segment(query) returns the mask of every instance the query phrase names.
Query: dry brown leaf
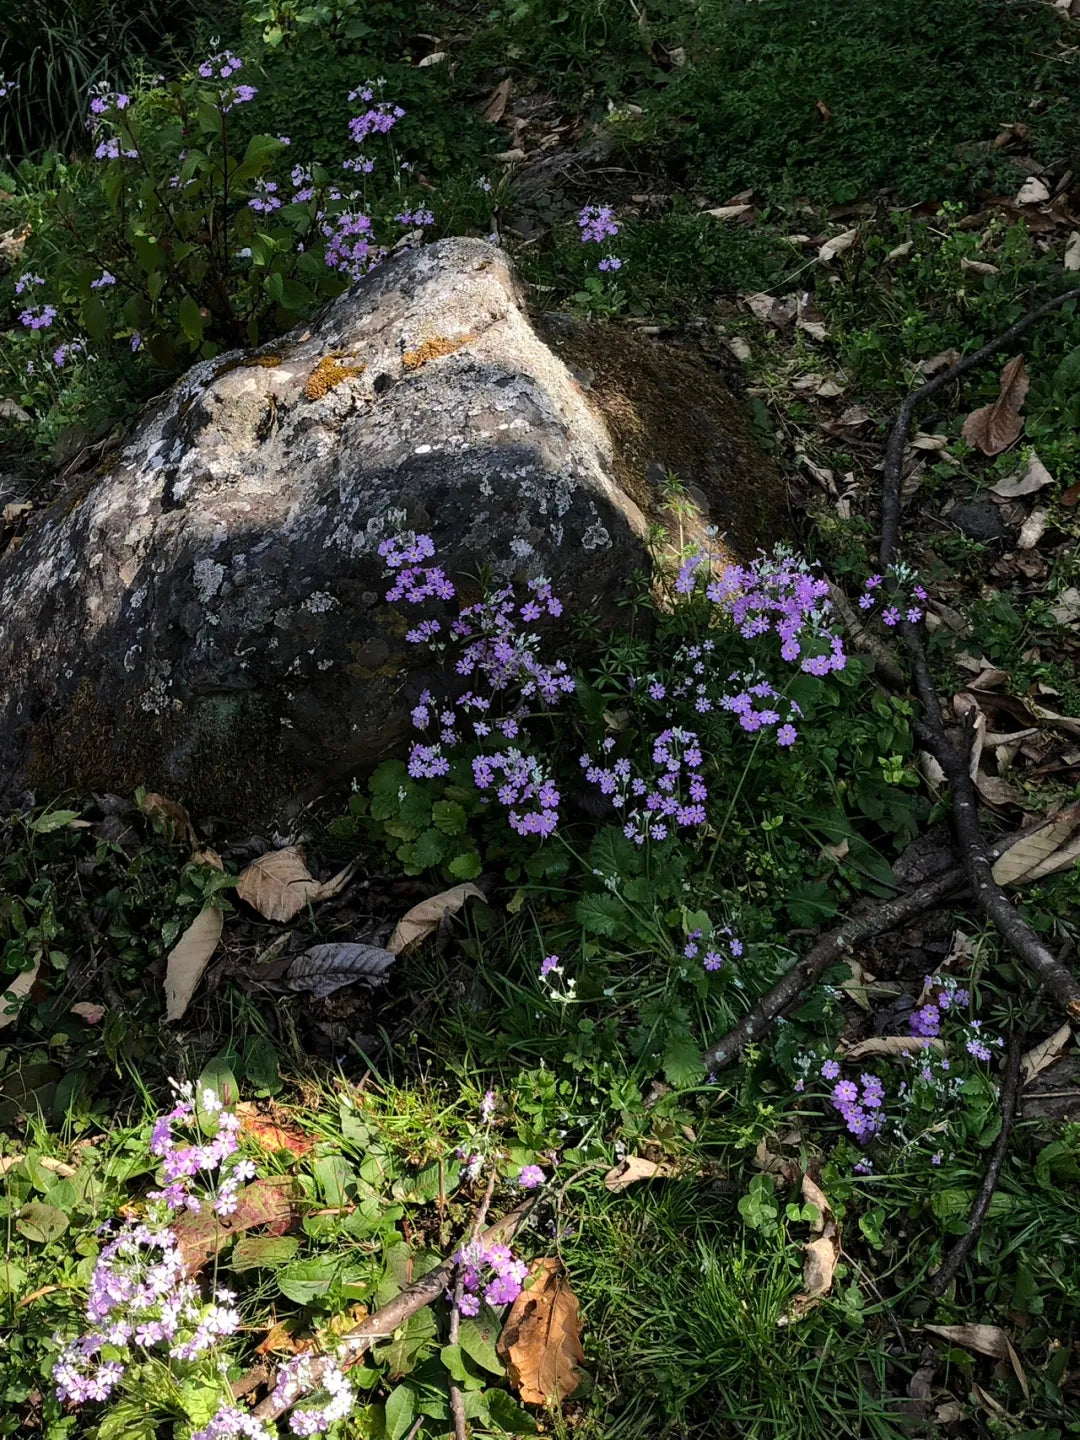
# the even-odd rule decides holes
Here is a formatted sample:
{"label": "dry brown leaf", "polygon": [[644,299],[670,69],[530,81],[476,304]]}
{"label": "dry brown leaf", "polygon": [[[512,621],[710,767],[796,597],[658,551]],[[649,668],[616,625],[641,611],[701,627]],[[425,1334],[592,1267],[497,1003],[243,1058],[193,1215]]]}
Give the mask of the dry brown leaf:
{"label": "dry brown leaf", "polygon": [[927,1331],[962,1347],[996,1360],[1009,1360],[1026,1397],[1029,1393],[1025,1374],[1012,1344],[1005,1332],[999,1327],[989,1325],[965,1323],[958,1325],[928,1325],[924,1327]]}
{"label": "dry brown leaf", "polygon": [[1054,478],[1046,468],[1036,454],[1032,452],[1031,457],[1024,469],[1015,475],[1004,478],[991,487],[990,493],[1002,499],[1012,499],[1034,493],[1045,486],[1054,483]]}
{"label": "dry brown leaf", "polygon": [[872,1007],[866,988],[875,981],[876,977],[868,971],[855,959],[849,959],[847,963],[851,972],[849,979],[841,982],[840,987],[859,1007],[867,1011],[871,1011]]}
{"label": "dry brown leaf", "polygon": [[17,1019],[22,1007],[15,1003],[24,999],[30,992],[37,978],[42,962],[42,957],[40,951],[36,956],[33,966],[28,970],[21,972],[10,979],[10,983],[6,980],[0,980],[0,1027],[0,1030],[11,1024]]}
{"label": "dry brown leaf", "polygon": [[71,1012],[77,1015],[88,1024],[98,1024],[107,1012],[107,1007],[102,1004],[91,1002],[78,1002],[71,1007]]}
{"label": "dry brown leaf", "polygon": [[1045,535],[1049,522],[1049,510],[1041,508],[1035,508],[1022,524],[1019,534],[1017,543],[1020,551],[1029,551],[1036,548]]}
{"label": "dry brown leaf", "polygon": [[1069,1023],[1065,1023],[1048,1038],[1032,1048],[1022,1056],[1020,1064],[1024,1085],[1028,1083],[1037,1075],[1055,1063],[1063,1054],[1072,1036],[1072,1031]]}
{"label": "dry brown leaf", "polygon": [[530,1265],[531,1287],[522,1291],[512,1306],[497,1344],[497,1350],[507,1366],[508,1377],[524,1403],[538,1405],[560,1402],[576,1391],[582,1380],[580,1368],[585,1359],[580,1340],[581,1327],[578,1304],[557,1258],[544,1258]]}
{"label": "dry brown leaf", "polygon": [[836,1218],[827,1197],[809,1175],[803,1175],[801,1188],[804,1202],[814,1205],[818,1212],[818,1219],[811,1224],[812,1237],[804,1248],[805,1253],[803,1279],[804,1291],[793,1299],[790,1311],[779,1322],[783,1325],[796,1321],[830,1291],[836,1267],[841,1251],[841,1234]]}
{"label": "dry brown leaf", "polygon": [[1038,826],[1007,849],[992,866],[992,879],[1001,886],[1020,883],[1031,878],[1031,872],[1041,866],[1063,846],[1080,826],[1080,805],[1074,805],[1061,812],[1047,824]]}
{"label": "dry brown leaf", "polygon": [[976,787],[981,798],[991,807],[1005,809],[1011,807],[1023,809],[1025,804],[1025,796],[1017,789],[998,776],[991,775],[985,772],[980,772],[974,778]]}
{"label": "dry brown leaf", "polygon": [[240,1102],[234,1108],[241,1122],[241,1133],[250,1137],[264,1149],[272,1152],[284,1150],[296,1155],[303,1155],[312,1149],[313,1143],[302,1131],[281,1126],[259,1113],[257,1106],[251,1102]]}
{"label": "dry brown leaf", "polygon": [[222,910],[209,907],[203,909],[182,935],[167,957],[167,966],[164,984],[166,1000],[166,1021],[175,1021],[183,1016],[222,934],[224,916]]}
{"label": "dry brown leaf", "polygon": [[916,364],[914,368],[916,372],[926,377],[930,377],[942,370],[950,368],[961,360],[960,352],[954,348],[950,348]]}
{"label": "dry brown leaf", "polygon": [[1002,372],[998,397],[989,405],[979,408],[967,417],[962,432],[965,440],[986,455],[997,455],[1014,443],[1021,433],[1023,422],[1019,412],[1029,387],[1023,356],[1016,356],[1006,364]]}
{"label": "dry brown leaf", "polygon": [[1073,231],[1070,235],[1064,253],[1063,266],[1066,271],[1080,271],[1080,231]]}
{"label": "dry brown leaf", "polygon": [[818,251],[818,259],[825,263],[829,263],[837,256],[852,248],[858,237],[859,231],[855,228],[841,233],[822,244]]}
{"label": "dry brown leaf", "polygon": [[55,1174],[62,1178],[69,1178],[75,1175],[77,1168],[52,1156],[44,1156],[39,1159],[42,1168]]}
{"label": "dry brown leaf", "polygon": [[444,916],[458,912],[469,898],[474,897],[486,902],[483,892],[474,884],[467,882],[453,887],[414,906],[399,921],[386,947],[394,955],[402,954],[437,929]]}
{"label": "dry brown leaf", "polygon": [[907,257],[912,251],[914,247],[914,242],[909,240],[898,245],[888,252],[886,256],[886,261],[890,261]]}
{"label": "dry brown leaf", "polygon": [[931,1049],[941,1052],[946,1048],[940,1039],[930,1039],[908,1035],[906,1036],[885,1036],[871,1037],[857,1043],[845,1050],[837,1050],[848,1061],[856,1061],[872,1055],[894,1056],[918,1053],[925,1049]]}
{"label": "dry brown leaf", "polygon": [[754,209],[753,204],[734,204],[706,209],[702,213],[721,220],[734,220]]}
{"label": "dry brown leaf", "polygon": [[447,58],[447,52],[435,51],[421,58],[417,63],[417,68],[428,68],[443,63]]}
{"label": "dry brown leaf", "polygon": [[355,860],[326,882],[319,882],[312,877],[300,850],[294,846],[261,855],[242,872],[237,885],[237,895],[266,918],[273,921],[285,922],[291,919],[309,904],[328,899],[340,892],[356,870],[359,862]]}
{"label": "dry brown leaf", "polygon": [[203,847],[198,849],[193,853],[190,863],[205,865],[224,872],[224,864],[219,854],[210,847]]}
{"label": "dry brown leaf", "polygon": [[988,262],[974,260],[964,256],[960,261],[962,271],[984,275],[995,275],[1000,273],[1000,268]]}
{"label": "dry brown leaf", "polygon": [[1015,203],[1019,205],[1037,205],[1047,202],[1050,197],[1048,188],[1038,177],[1028,176],[1015,198]]}
{"label": "dry brown leaf", "polygon": [[944,451],[947,447],[949,442],[947,436],[938,434],[930,434],[923,432],[917,432],[910,442],[911,447],[917,449],[937,452]]}
{"label": "dry brown leaf", "polygon": [[502,119],[513,92],[513,79],[508,76],[501,81],[493,90],[481,110],[481,118],[490,123],[497,123]]}
{"label": "dry brown leaf", "polygon": [[771,1152],[765,1141],[759,1141],[752,1164],[763,1173],[775,1175],[787,1186],[795,1183],[801,1178],[801,1169],[794,1161],[786,1159]]}
{"label": "dry brown leaf", "polygon": [[171,832],[178,842],[186,844],[195,849],[198,843],[196,834],[188,813],[183,805],[163,795],[153,792],[148,792],[143,797],[140,804],[140,809],[147,818],[160,825],[167,837]]}
{"label": "dry brown leaf", "polygon": [[675,1167],[666,1161],[657,1162],[648,1160],[643,1157],[633,1155],[627,1157],[607,1173],[604,1178],[605,1187],[612,1193],[620,1193],[636,1182],[656,1178],[670,1178],[677,1173]]}
{"label": "dry brown leaf", "polygon": [[11,1170],[15,1168],[23,1162],[24,1156],[17,1154],[12,1154],[5,1156],[0,1156],[0,1179],[4,1176]]}

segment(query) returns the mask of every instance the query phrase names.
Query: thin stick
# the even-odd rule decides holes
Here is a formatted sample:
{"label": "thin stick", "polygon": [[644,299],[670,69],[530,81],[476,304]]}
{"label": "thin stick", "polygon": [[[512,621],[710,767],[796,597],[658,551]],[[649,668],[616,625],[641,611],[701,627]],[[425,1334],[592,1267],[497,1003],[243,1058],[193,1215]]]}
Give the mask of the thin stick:
{"label": "thin stick", "polygon": [[[980,829],[976,795],[966,756],[958,754],[949,742],[918,626],[904,620],[900,626],[911,663],[929,746],[948,779],[953,797],[952,823],[957,844],[976,908],[993,923],[1013,954],[1024,963],[1074,1023],[1080,1021],[1080,985],[1073,974],[1052,955],[993,878],[992,867]],[[883,572],[896,562],[901,532],[901,480],[903,456],[911,421],[916,409],[962,375],[983,363],[1029,330],[1037,321],[1074,299],[1080,299],[1080,287],[1055,296],[1027,314],[1000,335],[906,397],[892,426],[886,447],[882,488],[882,530],[879,560]]]}
{"label": "thin stick", "polygon": [[[275,1401],[272,1394],[264,1398],[252,1413],[259,1419],[274,1420],[286,1413],[302,1398],[318,1388],[328,1364],[338,1364],[344,1369],[356,1363],[374,1342],[388,1338],[412,1316],[441,1297],[452,1280],[455,1265],[451,1257],[400,1293],[384,1307],[344,1334],[335,1355],[313,1356],[304,1387],[292,1394],[288,1401]],[[510,1238],[521,1226],[535,1203],[533,1196],[485,1230],[480,1239],[489,1243]],[[242,1377],[232,1388],[244,1387],[247,1377]]]}
{"label": "thin stick", "polygon": [[887,931],[932,907],[964,886],[966,876],[962,866],[954,866],[908,893],[874,905],[861,915],[849,918],[822,938],[782,978],[733,1029],[705,1053],[703,1061],[707,1071],[716,1071],[732,1063],[747,1046],[761,1037],[784,1010],[790,1007],[821,973],[851,950],[856,943]]}
{"label": "thin stick", "polygon": [[933,1295],[941,1296],[956,1276],[970,1253],[987,1212],[999,1181],[1007,1151],[1018,1098],[1021,1055],[1023,1050],[1020,1032],[1017,1028],[1010,1038],[1000,1096],[1002,1126],[978,1195],[970,1213],[965,1231],[952,1248],[930,1284]]}
{"label": "thin stick", "polygon": [[[468,1440],[467,1425],[462,1391],[456,1381],[452,1379],[449,1386],[449,1396],[454,1425],[455,1440]],[[454,1289],[448,1339],[450,1346],[458,1345],[460,1329],[460,1307],[463,1296],[464,1282],[464,1265],[458,1267],[458,1273]],[[472,1229],[472,1240],[475,1242],[486,1217],[495,1188],[497,1172],[493,1169],[488,1181],[487,1187],[474,1221]]]}

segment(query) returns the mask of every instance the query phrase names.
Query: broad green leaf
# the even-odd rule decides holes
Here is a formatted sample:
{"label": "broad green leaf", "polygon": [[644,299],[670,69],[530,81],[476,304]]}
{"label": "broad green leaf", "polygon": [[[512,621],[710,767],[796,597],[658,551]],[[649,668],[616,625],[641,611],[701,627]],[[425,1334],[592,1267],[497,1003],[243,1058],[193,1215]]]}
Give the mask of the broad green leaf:
{"label": "broad green leaf", "polygon": [[327,1293],[331,1289],[339,1261],[332,1255],[321,1255],[292,1263],[277,1276],[277,1283],[281,1293],[298,1304],[309,1304],[313,1300]]}
{"label": "broad green leaf", "polygon": [[219,1056],[209,1061],[199,1076],[195,1086],[197,1106],[202,1110],[202,1095],[205,1090],[211,1090],[224,1107],[231,1108],[236,1104],[239,1098],[239,1088],[232,1070],[225,1060]]}
{"label": "broad green leaf", "polygon": [[492,1389],[487,1392],[488,1407],[491,1423],[510,1435],[517,1436],[537,1433],[537,1425],[532,1416],[505,1391]]}
{"label": "broad green leaf", "polygon": [[312,1168],[326,1207],[343,1207],[347,1202],[347,1186],[355,1178],[351,1168],[341,1155],[327,1155],[316,1160]]}
{"label": "broad green leaf", "polygon": [[190,294],[185,294],[180,301],[178,315],[181,327],[188,339],[196,346],[201,344],[203,332],[203,321],[198,304]]}
{"label": "broad green leaf", "polygon": [[240,1272],[261,1267],[274,1268],[285,1265],[293,1259],[299,1247],[299,1239],[294,1236],[245,1236],[238,1240],[231,1253],[229,1263],[233,1271]]}
{"label": "broad green leaf", "polygon": [[68,1219],[64,1212],[52,1205],[43,1202],[31,1201],[22,1207],[16,1222],[16,1229],[26,1238],[36,1243],[50,1243],[64,1234],[68,1227]]}
{"label": "broad green leaf", "polygon": [[81,309],[84,328],[93,340],[101,342],[108,338],[110,331],[108,316],[105,305],[99,296],[95,294],[87,298],[83,303]]}
{"label": "broad green leaf", "polygon": [[467,815],[464,807],[453,801],[443,800],[435,803],[432,807],[432,821],[436,828],[448,835],[458,835],[467,827]]}
{"label": "broad green leaf", "polygon": [[28,1277],[26,1270],[19,1265],[0,1254],[0,1295],[19,1295],[24,1291]]}
{"label": "broad green leaf", "polygon": [[475,851],[470,851],[455,857],[450,861],[447,868],[453,877],[460,880],[472,880],[481,874],[483,867],[480,855]]}
{"label": "broad green leaf", "polygon": [[277,1093],[282,1087],[276,1049],[268,1037],[259,1035],[252,1038],[245,1047],[244,1056],[244,1074],[247,1081],[258,1091],[271,1095]]}
{"label": "broad green leaf", "polygon": [[416,1410],[416,1397],[412,1387],[404,1384],[397,1386],[388,1396],[385,1406],[385,1420],[387,1440],[402,1440],[412,1426]]}
{"label": "broad green leaf", "polygon": [[496,1352],[495,1343],[501,1327],[490,1308],[485,1306],[477,1317],[461,1319],[459,1333],[459,1344],[462,1351],[480,1367],[500,1377],[505,1373],[505,1367]]}
{"label": "broad green leaf", "polygon": [[47,834],[71,824],[72,821],[79,819],[81,812],[61,809],[46,812],[31,822],[30,829],[34,834]]}
{"label": "broad green leaf", "polygon": [[232,178],[234,182],[240,182],[256,177],[266,169],[270,160],[284,148],[278,138],[265,134],[255,134],[249,141],[242,160],[233,171]]}

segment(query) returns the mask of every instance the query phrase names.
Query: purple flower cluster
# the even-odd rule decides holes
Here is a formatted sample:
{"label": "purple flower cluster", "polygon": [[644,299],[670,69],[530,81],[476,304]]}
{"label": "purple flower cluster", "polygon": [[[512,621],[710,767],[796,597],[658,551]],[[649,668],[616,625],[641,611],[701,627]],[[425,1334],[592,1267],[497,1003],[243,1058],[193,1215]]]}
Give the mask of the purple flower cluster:
{"label": "purple flower cluster", "polygon": [[652,743],[652,763],[657,771],[648,780],[635,773],[634,763],[624,756],[605,765],[616,742],[610,735],[601,744],[605,753],[598,764],[587,753],[579,758],[587,782],[597,786],[613,805],[626,815],[624,834],[639,845],[646,841],[665,842],[678,828],[695,829],[706,823],[708,791],[700,770],[703,757],[696,733],[676,726],[665,729]]}
{"label": "purple flower cluster", "polygon": [[[352,118],[349,122],[349,133],[353,142],[359,146],[372,134],[387,134],[407,112],[398,105],[383,101],[374,101],[364,114]],[[360,99],[370,103],[373,99],[373,92],[368,86],[358,91],[350,92],[349,101]]]}
{"label": "purple flower cluster", "polygon": [[[178,1145],[173,1129],[175,1125],[190,1127],[197,1124],[192,1089],[188,1086],[180,1089],[180,1097],[173,1109],[155,1122],[150,1141],[150,1153],[160,1159],[166,1185],[159,1191],[150,1192],[149,1199],[161,1201],[171,1211],[199,1211],[208,1199],[217,1214],[224,1216],[236,1213],[238,1185],[254,1176],[256,1166],[249,1160],[237,1160],[239,1120],[235,1114],[224,1109],[215,1093],[208,1089],[202,1095],[202,1124],[216,1127],[213,1137],[203,1144],[198,1137],[192,1144]],[[192,1192],[193,1182],[203,1189],[202,1197]],[[215,1171],[221,1171],[215,1185],[210,1181]]]}
{"label": "purple flower cluster", "polygon": [[395,215],[394,220],[400,224],[413,227],[426,227],[434,224],[435,217],[432,211],[418,207],[414,211],[405,210]]}
{"label": "purple flower cluster", "polygon": [[324,259],[327,267],[341,272],[354,281],[360,279],[385,257],[386,249],[373,243],[372,221],[363,212],[346,210],[331,216],[320,216],[320,229],[326,240]]}
{"label": "purple flower cluster", "polygon": [[388,570],[395,574],[394,584],[386,594],[386,600],[392,603],[403,600],[411,604],[418,604],[430,599],[451,600],[455,595],[455,588],[440,567],[425,566],[424,562],[435,556],[435,545],[430,536],[409,531],[402,533],[381,542],[377,550]]}
{"label": "purple flower cluster", "polygon": [[[320,1406],[294,1409],[289,1418],[289,1426],[296,1435],[309,1436],[323,1433],[334,1423],[347,1417],[355,1399],[352,1385],[338,1365],[324,1360],[318,1379],[318,1389],[326,1397]],[[272,1395],[273,1402],[283,1406],[293,1404],[298,1397],[312,1390],[316,1377],[312,1356],[301,1354],[293,1358],[280,1368]],[[205,1440],[216,1440],[212,1435]],[[200,1440],[196,1435],[191,1440]]]}
{"label": "purple flower cluster", "polygon": [[112,287],[117,283],[116,278],[111,272],[105,269],[100,276],[90,282],[90,289],[94,290],[99,289]]}
{"label": "purple flower cluster", "polygon": [[[954,982],[945,984],[932,1001],[915,1010],[909,1018],[909,1030],[912,1035],[923,1038],[936,1038],[940,1033],[942,1014],[953,1008],[967,1006],[970,1001],[969,990],[955,986]],[[934,976],[926,976],[923,988],[928,989],[937,982]]]}
{"label": "purple flower cluster", "polygon": [[860,609],[865,612],[872,611],[877,604],[882,603],[881,618],[886,626],[892,628],[899,624],[902,618],[915,625],[922,619],[928,594],[924,587],[918,582],[913,571],[903,562],[888,571],[886,576],[876,574],[869,577],[864,586],[864,592],[858,602]]}
{"label": "purple flower cluster", "polygon": [[257,213],[270,214],[282,207],[282,202],[277,193],[279,187],[275,181],[258,178],[255,182],[255,195],[248,200],[248,207]]}
{"label": "purple flower cluster", "polygon": [[219,91],[219,102],[224,114],[230,111],[234,105],[251,102],[258,93],[257,87],[233,82],[232,77],[243,68],[243,61],[237,57],[229,50],[224,50],[204,61],[199,65],[197,73],[204,80],[229,82]]}
{"label": "purple flower cluster", "polygon": [[[785,697],[757,672],[733,672],[728,678],[728,685],[736,685],[735,693],[727,692],[719,700],[720,707],[737,716],[741,727],[746,733],[755,733],[774,726],[776,742],[780,747],[790,747],[798,739],[798,731],[792,722],[793,718],[801,717],[802,712],[797,702]],[[697,708],[702,709],[699,697]]]}
{"label": "purple flower cluster", "polygon": [[[774,631],[780,640],[780,657],[790,663],[798,661],[803,672],[820,676],[845,668],[846,660],[841,639],[829,629],[832,608],[828,595],[828,581],[813,573],[810,563],[793,555],[786,547],[778,546],[771,557],[763,555],[747,566],[728,566],[705,586],[707,598],[726,611],[745,640]],[[691,571],[689,590],[693,590],[694,575]]]}
{"label": "purple flower cluster", "polygon": [[[884,1099],[884,1084],[876,1075],[863,1073],[860,1078],[863,1093],[855,1082],[841,1079],[834,1085],[831,1095],[831,1104],[842,1116],[850,1133],[857,1139],[863,1142],[869,1141],[880,1129],[881,1119],[877,1112],[882,1108]],[[826,1061],[821,1070],[824,1076],[826,1066],[830,1066],[830,1077],[837,1072],[831,1068],[835,1062]]]}
{"label": "purple flower cluster", "polygon": [[233,1437],[242,1436],[249,1440],[274,1440],[276,1429],[269,1429],[250,1412],[242,1410],[232,1404],[223,1403],[206,1426],[192,1434],[191,1440],[229,1440]]}
{"label": "purple flower cluster", "polygon": [[460,1314],[473,1317],[480,1311],[480,1291],[485,1302],[493,1306],[511,1304],[520,1293],[528,1272],[527,1265],[515,1257],[507,1246],[497,1244],[488,1246],[480,1240],[475,1240],[461,1247],[453,1258],[459,1267],[463,1291],[459,1305]]}
{"label": "purple flower cluster", "polygon": [[[232,1292],[218,1289],[213,1303],[204,1304],[194,1281],[185,1277],[185,1261],[172,1232],[129,1220],[99,1254],[90,1282],[85,1315],[90,1329],[63,1349],[52,1370],[59,1400],[76,1404],[107,1398],[126,1370],[133,1349],[148,1350],[165,1345],[170,1358],[191,1361],[201,1356],[218,1340],[233,1334],[241,1323]],[[103,1347],[112,1347],[128,1359],[99,1361]]]}
{"label": "purple flower cluster", "polygon": [[533,1163],[523,1166],[518,1177],[518,1182],[521,1188],[531,1190],[544,1183],[546,1177],[542,1169]]}
{"label": "purple flower cluster", "polygon": [[970,1028],[965,1035],[965,1049],[974,1059],[984,1062],[989,1061],[992,1057],[991,1045],[1001,1048],[1004,1042],[1001,1036],[991,1038],[983,1033],[982,1022],[973,1019],[970,1023]]}
{"label": "purple flower cluster", "polygon": [[[744,950],[743,942],[735,936],[728,925],[713,930],[712,939],[706,947],[702,956],[702,962],[705,970],[715,972],[722,968],[726,960],[742,957]],[[683,954],[687,959],[695,959],[699,954],[703,943],[703,932],[700,928],[688,932]]]}
{"label": "purple flower cluster", "polygon": [[[620,233],[620,225],[615,221],[612,206],[588,205],[581,210],[578,219],[581,242],[585,244],[604,244],[608,239],[612,239]],[[621,268],[622,260],[615,256],[608,254],[598,262],[598,269],[602,271],[614,271]]]}
{"label": "purple flower cluster", "polygon": [[535,835],[545,839],[557,828],[560,793],[537,758],[510,746],[505,752],[486,753],[472,760],[474,783],[482,793],[494,787],[499,801],[509,812],[508,819],[511,829],[523,836]]}
{"label": "purple flower cluster", "polygon": [[19,321],[26,328],[35,331],[51,327],[57,316],[57,310],[55,306],[50,304],[28,307],[20,312]]}
{"label": "purple flower cluster", "polygon": [[44,278],[38,275],[29,273],[25,273],[15,282],[14,289],[16,295],[21,295],[32,287],[40,286],[45,283]]}
{"label": "purple flower cluster", "polygon": [[85,343],[76,339],[59,345],[53,352],[53,363],[58,368],[64,368],[69,360],[85,350]]}

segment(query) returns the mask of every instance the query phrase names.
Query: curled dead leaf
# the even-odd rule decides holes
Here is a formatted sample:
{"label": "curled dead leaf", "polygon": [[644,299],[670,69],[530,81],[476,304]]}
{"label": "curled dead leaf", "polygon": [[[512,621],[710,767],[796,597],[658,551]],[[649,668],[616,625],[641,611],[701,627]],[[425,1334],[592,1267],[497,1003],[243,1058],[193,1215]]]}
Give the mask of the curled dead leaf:
{"label": "curled dead leaf", "polygon": [[182,804],[156,792],[148,792],[141,797],[140,810],[152,823],[160,827],[167,838],[172,838],[195,849],[198,843],[196,834],[188,813]]}
{"label": "curled dead leaf", "polygon": [[17,1020],[22,1007],[19,1003],[28,996],[37,978],[42,962],[42,956],[39,950],[31,968],[23,971],[11,978],[9,984],[6,980],[0,981],[4,988],[0,992],[0,1030]]}
{"label": "curled dead leaf", "polygon": [[224,916],[220,909],[205,907],[187,928],[169,953],[164,984],[166,1000],[166,1021],[171,1022],[182,1018],[216,948],[223,930]]}
{"label": "curled dead leaf", "polygon": [[251,1138],[266,1151],[287,1151],[296,1155],[303,1155],[312,1149],[314,1143],[300,1130],[281,1126],[259,1112],[255,1104],[251,1102],[240,1102],[234,1107],[241,1124],[241,1132]]}
{"label": "curled dead leaf", "polygon": [[870,1037],[857,1043],[846,1049],[837,1049],[846,1061],[857,1061],[872,1055],[897,1056],[919,1053],[927,1049],[944,1052],[945,1046],[941,1040],[907,1035],[909,1036],[884,1036]]}
{"label": "curled dead leaf", "polygon": [[986,455],[996,455],[1008,448],[1019,436],[1023,427],[1023,421],[1019,412],[1029,387],[1023,356],[1016,356],[1006,364],[1002,371],[998,397],[989,405],[981,407],[970,414],[964,424],[962,433],[965,440]]}
{"label": "curled dead leaf", "polygon": [[513,79],[508,76],[501,81],[492,91],[480,112],[482,118],[490,123],[497,123],[502,119],[513,92]]}
{"label": "curled dead leaf", "polygon": [[1015,198],[1015,203],[1019,205],[1037,205],[1047,202],[1050,197],[1048,187],[1036,176],[1029,176],[1019,190]]}
{"label": "curled dead leaf", "polygon": [[93,1025],[99,1023],[106,1013],[107,1006],[92,1002],[78,1002],[71,1007],[71,1012],[79,1016],[85,1023]]}
{"label": "curled dead leaf", "polygon": [[1037,1075],[1055,1063],[1064,1053],[1072,1036],[1072,1031],[1069,1023],[1065,1023],[1046,1040],[1033,1047],[1022,1056],[1020,1064],[1024,1085],[1028,1083]]}
{"label": "curled dead leaf", "polygon": [[856,228],[841,233],[822,244],[818,251],[818,258],[824,263],[829,263],[839,255],[852,248],[858,237],[859,232]]}
{"label": "curled dead leaf", "polygon": [[728,205],[706,209],[702,213],[721,220],[734,220],[753,210],[753,204],[737,204],[735,205]]}
{"label": "curled dead leaf", "polygon": [[1072,805],[1047,822],[1025,834],[1005,851],[992,866],[992,877],[996,883],[1003,886],[1030,881],[1050,872],[1044,867],[1065,845],[1080,827],[1080,805]]}
{"label": "curled dead leaf", "polygon": [[802,1199],[817,1208],[818,1218],[810,1224],[812,1237],[804,1247],[803,1292],[794,1297],[790,1310],[779,1322],[783,1325],[794,1323],[830,1291],[841,1250],[841,1236],[840,1229],[830,1203],[822,1190],[809,1175],[802,1175]]}
{"label": "curled dead leaf", "polygon": [[436,930],[445,916],[457,913],[469,898],[476,898],[486,903],[486,897],[474,883],[464,883],[453,887],[414,906],[399,920],[386,948],[394,955],[402,954]]}
{"label": "curled dead leaf", "polygon": [[1029,460],[1023,470],[1012,476],[1005,477],[997,482],[990,488],[990,493],[1002,499],[1012,499],[1034,493],[1045,486],[1054,483],[1054,478],[1042,463],[1036,453],[1032,452]]}
{"label": "curled dead leaf", "polygon": [[354,861],[326,882],[319,882],[310,874],[302,853],[296,846],[271,851],[255,860],[242,872],[237,885],[237,895],[266,918],[273,921],[285,922],[291,919],[309,904],[329,899],[340,892],[357,869],[359,861]]}
{"label": "curled dead leaf", "polygon": [[1006,1333],[999,1327],[989,1325],[965,1323],[958,1325],[926,1325],[926,1331],[977,1353],[999,1361],[1008,1360],[1027,1398],[1029,1393],[1026,1377],[1014,1348]]}
{"label": "curled dead leaf", "polygon": [[1000,273],[1000,268],[988,262],[978,261],[965,256],[960,261],[961,269],[966,272],[984,275],[995,275]]}
{"label": "curled dead leaf", "polygon": [[506,1364],[508,1376],[523,1402],[535,1405],[558,1403],[574,1393],[582,1381],[581,1367],[585,1359],[580,1339],[581,1326],[578,1302],[557,1258],[544,1258],[530,1265],[531,1285],[522,1291],[512,1306],[497,1344],[497,1351]]}
{"label": "curled dead leaf", "polygon": [[636,1182],[656,1178],[670,1178],[677,1173],[675,1167],[666,1161],[657,1162],[648,1160],[643,1157],[633,1155],[627,1157],[607,1173],[604,1178],[605,1187],[612,1193],[620,1193]]}
{"label": "curled dead leaf", "polygon": [[1066,271],[1080,271],[1080,231],[1072,231],[1068,239],[1063,258],[1063,266]]}
{"label": "curled dead leaf", "polygon": [[961,358],[960,352],[954,348],[950,348],[916,364],[914,368],[916,372],[926,377],[930,377],[942,370],[948,369],[959,362]]}

